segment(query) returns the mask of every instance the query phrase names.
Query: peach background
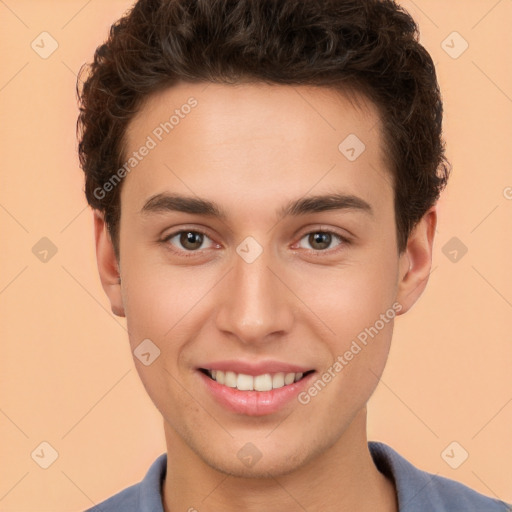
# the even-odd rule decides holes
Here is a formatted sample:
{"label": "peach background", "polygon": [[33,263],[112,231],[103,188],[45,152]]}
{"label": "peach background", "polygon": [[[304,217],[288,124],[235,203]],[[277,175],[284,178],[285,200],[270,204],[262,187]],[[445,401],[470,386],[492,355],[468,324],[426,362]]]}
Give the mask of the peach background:
{"label": "peach background", "polygon": [[[83,510],[141,479],[154,459],[165,450],[161,420],[139,381],[129,350],[124,322],[111,314],[97,276],[92,233],[92,217],[82,193],[83,182],[76,155],[75,126],[76,119],[75,76],[81,64],[90,60],[97,45],[105,38],[109,25],[130,6],[130,1],[111,0],[107,2],[10,0],[0,3],[0,35],[3,63],[0,71],[1,155],[0,223],[4,237],[0,259],[1,356],[0,361],[0,511],[58,511]],[[428,471],[456,479],[485,494],[512,502],[512,376],[511,368],[512,271],[512,161],[512,67],[510,63],[512,6],[511,0],[402,1],[421,26],[421,39],[436,63],[445,103],[445,137],[454,175],[442,199],[432,274],[426,292],[411,312],[397,321],[394,342],[387,368],[369,407],[369,439],[385,441],[416,465]],[[456,470],[450,468],[440,454],[453,440],[469,451],[469,459]],[[47,469],[40,468],[30,456],[43,440],[58,450],[59,458]],[[469,42],[469,49],[457,59],[451,58],[440,45],[455,30]],[[31,43],[43,31],[49,32],[60,47],[45,60],[31,49]],[[45,264],[33,255],[32,247],[43,237],[49,238],[59,251]],[[468,252],[455,264],[446,257],[441,248],[454,236],[467,246]]]}

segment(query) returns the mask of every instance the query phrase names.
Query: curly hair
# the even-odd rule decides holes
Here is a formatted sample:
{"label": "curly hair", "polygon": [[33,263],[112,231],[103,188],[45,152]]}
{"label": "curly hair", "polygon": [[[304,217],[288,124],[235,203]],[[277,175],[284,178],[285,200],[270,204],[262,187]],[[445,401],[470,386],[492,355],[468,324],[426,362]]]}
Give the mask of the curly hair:
{"label": "curly hair", "polygon": [[[148,96],[180,81],[225,83],[260,82],[275,84],[324,86],[342,92],[357,91],[372,101],[379,113],[386,156],[393,179],[395,219],[399,252],[404,250],[411,231],[427,210],[435,204],[448,179],[451,166],[446,158],[442,130],[443,107],[433,60],[419,41],[419,30],[411,16],[393,0],[138,0],[126,14],[113,24],[106,42],[96,49],[93,62],[81,68],[77,83],[77,93],[80,111],[77,124],[79,162],[85,174],[85,195],[91,207],[103,212],[118,258],[121,183],[107,194],[94,194],[123,166],[126,128]],[[80,88],[85,71],[88,75]]]}

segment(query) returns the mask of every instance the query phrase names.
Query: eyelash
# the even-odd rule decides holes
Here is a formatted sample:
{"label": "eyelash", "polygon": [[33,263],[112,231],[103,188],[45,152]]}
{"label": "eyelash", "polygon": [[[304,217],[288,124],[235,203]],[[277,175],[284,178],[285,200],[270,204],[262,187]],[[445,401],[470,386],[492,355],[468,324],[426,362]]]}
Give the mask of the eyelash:
{"label": "eyelash", "polygon": [[[193,251],[176,249],[169,243],[171,239],[183,233],[191,233],[200,234],[212,240],[207,233],[200,229],[195,228],[193,229],[181,229],[166,236],[161,241],[168,249],[174,253],[187,258],[196,257],[202,253],[205,249],[201,249]],[[326,229],[317,229],[305,233],[300,237],[299,242],[306,237],[312,234],[316,234],[320,233],[325,234],[329,234],[338,239],[340,243],[335,249],[323,249],[325,250],[306,249],[309,253],[322,254],[322,253],[329,254],[336,253],[345,246],[350,245],[350,240],[347,238],[334,231]]]}

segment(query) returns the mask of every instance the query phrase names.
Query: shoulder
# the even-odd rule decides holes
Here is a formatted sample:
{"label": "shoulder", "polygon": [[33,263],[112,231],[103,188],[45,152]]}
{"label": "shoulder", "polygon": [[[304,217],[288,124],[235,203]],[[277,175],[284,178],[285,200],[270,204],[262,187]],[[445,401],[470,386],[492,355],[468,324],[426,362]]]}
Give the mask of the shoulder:
{"label": "shoulder", "polygon": [[139,510],[139,501],[140,482],[127,488],[104,501],[86,510],[85,512],[122,512],[120,511],[133,512]]}
{"label": "shoulder", "polygon": [[379,442],[368,442],[369,450],[376,465],[379,470],[394,481],[397,492],[400,512],[411,512],[419,510],[425,512],[512,512],[512,506],[501,501],[481,494],[466,486],[456,481],[420,470],[414,466],[389,446]]}
{"label": "shoulder", "polygon": [[157,458],[150,467],[142,481],[125,489],[104,501],[85,511],[88,512],[163,512],[161,489],[161,485],[166,471],[167,455],[164,453]]}

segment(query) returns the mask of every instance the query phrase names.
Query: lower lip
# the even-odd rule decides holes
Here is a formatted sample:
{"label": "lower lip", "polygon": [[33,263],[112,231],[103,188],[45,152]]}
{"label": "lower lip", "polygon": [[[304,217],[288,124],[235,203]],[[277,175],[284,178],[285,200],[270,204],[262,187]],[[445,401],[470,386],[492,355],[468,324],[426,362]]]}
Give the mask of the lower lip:
{"label": "lower lip", "polygon": [[229,410],[236,413],[251,416],[261,416],[274,413],[282,409],[296,397],[308,384],[316,372],[313,372],[304,377],[299,381],[292,384],[268,391],[243,391],[223,385],[212,379],[201,371],[198,371],[208,390],[219,403]]}

